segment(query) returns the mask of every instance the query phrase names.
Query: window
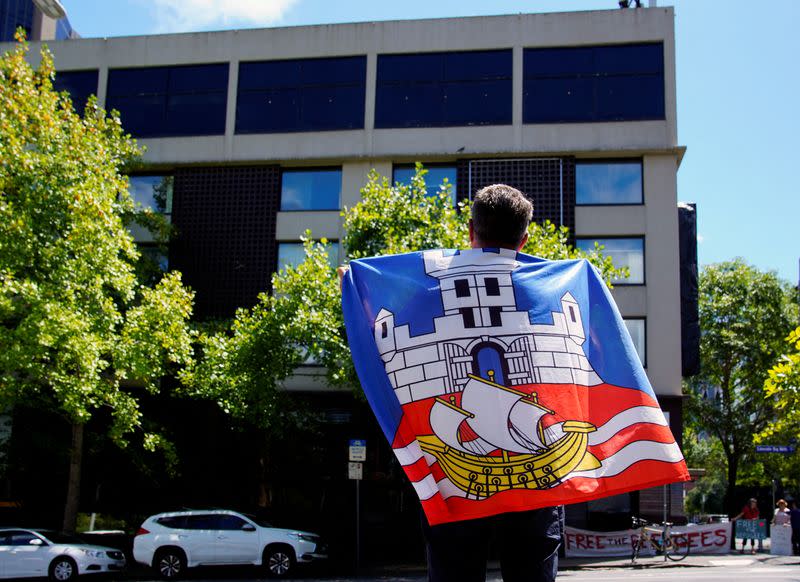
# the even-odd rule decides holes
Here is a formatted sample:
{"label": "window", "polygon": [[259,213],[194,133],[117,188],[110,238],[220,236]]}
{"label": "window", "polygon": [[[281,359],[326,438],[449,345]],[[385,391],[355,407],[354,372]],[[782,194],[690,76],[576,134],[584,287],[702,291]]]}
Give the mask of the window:
{"label": "window", "polygon": [[629,277],[624,279],[616,279],[611,282],[615,284],[644,284],[645,280],[644,271],[644,238],[639,237],[635,238],[580,238],[576,240],[576,247],[587,252],[595,249],[595,242],[604,247],[602,252],[611,257],[616,267],[628,267],[630,272]]}
{"label": "window", "polygon": [[472,308],[460,308],[459,311],[462,316],[465,328],[476,328],[474,313]]}
{"label": "window", "polygon": [[486,294],[488,296],[499,296],[500,294],[498,279],[494,277],[488,277],[484,279]]}
{"label": "window", "polygon": [[454,286],[456,294],[456,297],[469,297],[470,293],[469,282],[465,279],[459,279],[454,281]]}
{"label": "window", "polygon": [[197,136],[202,135],[222,135],[225,131],[225,123],[229,64],[220,64],[120,69],[109,70],[107,108],[120,110],[123,127],[137,137]]}
{"label": "window", "polygon": [[[424,166],[427,172],[424,176],[428,196],[434,196],[440,191],[445,180],[446,179],[450,187],[451,198],[454,205],[456,201],[457,179],[457,170],[455,166],[442,166],[434,165],[432,166]],[[412,165],[404,165],[400,166],[395,166],[393,170],[393,182],[404,184],[411,184],[411,179],[416,173],[416,167]]]}
{"label": "window", "polygon": [[213,514],[206,514],[204,515],[191,515],[186,517],[186,522],[185,529],[198,530],[210,530],[217,529],[218,520],[218,516]]}
{"label": "window", "polygon": [[282,175],[281,198],[281,211],[312,210],[338,210],[340,206],[341,184],[341,169],[327,169],[325,170],[285,170]]}
{"label": "window", "polygon": [[[281,270],[288,266],[295,267],[303,262],[306,259],[302,242],[280,242],[278,248],[278,263],[277,270]],[[330,241],[325,245],[328,256],[328,261],[332,268],[338,267],[338,250],[336,241]]]}
{"label": "window", "polygon": [[489,311],[490,319],[491,326],[501,326],[502,324],[501,316],[502,308],[497,306],[492,306],[494,307],[489,307]]}
{"label": "window", "polygon": [[381,322],[381,338],[385,340],[388,336],[388,326],[386,322],[384,321],[385,322]]}
{"label": "window", "polygon": [[641,160],[631,162],[576,162],[576,204],[581,205],[630,204],[639,204],[643,203],[642,168]]}
{"label": "window", "polygon": [[249,524],[245,520],[237,516],[228,514],[217,515],[217,524],[216,529],[225,530],[240,531],[244,526]]}
{"label": "window", "polygon": [[509,125],[512,120],[512,50],[507,50],[383,55],[378,56],[375,128],[430,127],[485,125]]}
{"label": "window", "polygon": [[624,318],[624,322],[630,335],[642,365],[646,367],[646,320],[643,318]]}
{"label": "window", "polygon": [[148,208],[155,212],[169,216],[172,212],[173,180],[173,176],[157,175],[152,175],[148,176],[129,176],[129,192],[135,203],[143,208]]}
{"label": "window", "polygon": [[172,516],[170,517],[163,517],[156,520],[158,524],[168,528],[175,529],[182,529],[186,527],[187,516]]}
{"label": "window", "polygon": [[362,129],[364,125],[366,82],[366,56],[254,62],[240,63],[237,99],[236,134]]}
{"label": "window", "polygon": [[648,43],[606,46],[524,49],[523,123],[626,121],[665,119],[663,43]]}
{"label": "window", "polygon": [[14,546],[43,545],[41,538],[31,533],[19,531],[17,532],[12,532],[7,538],[6,544],[9,545]]}
{"label": "window", "polygon": [[54,89],[59,92],[65,91],[69,93],[74,108],[78,113],[82,113],[87,103],[90,96],[97,94],[98,84],[98,70],[87,70],[85,71],[65,71],[57,72],[53,84]]}

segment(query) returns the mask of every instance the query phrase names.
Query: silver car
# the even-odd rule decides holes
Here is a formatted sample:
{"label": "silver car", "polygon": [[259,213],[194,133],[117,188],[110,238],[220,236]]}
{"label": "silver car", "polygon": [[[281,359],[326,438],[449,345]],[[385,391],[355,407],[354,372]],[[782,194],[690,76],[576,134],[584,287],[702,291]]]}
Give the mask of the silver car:
{"label": "silver car", "polygon": [[63,582],[73,580],[82,574],[118,572],[125,568],[125,560],[123,552],[117,549],[89,544],[76,537],[55,531],[42,529],[4,528],[0,532],[0,578],[17,578],[49,576],[52,581]]}
{"label": "silver car", "polygon": [[293,574],[296,564],[309,563],[327,558],[327,551],[319,535],[303,531],[275,528],[253,516],[226,510],[196,510],[158,514],[150,517],[143,522],[134,539],[133,550],[134,559],[139,563],[150,566],[163,578],[174,579],[182,576],[187,568],[210,565],[262,565],[270,576],[283,577]]}

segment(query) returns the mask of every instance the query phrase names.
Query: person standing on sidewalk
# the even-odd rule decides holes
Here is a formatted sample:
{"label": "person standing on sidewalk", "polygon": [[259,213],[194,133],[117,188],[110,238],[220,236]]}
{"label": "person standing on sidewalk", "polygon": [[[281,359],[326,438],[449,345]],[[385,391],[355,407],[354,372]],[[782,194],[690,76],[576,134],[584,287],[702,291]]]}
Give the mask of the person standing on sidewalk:
{"label": "person standing on sidewalk", "polygon": [[[760,518],[760,516],[756,498],[751,498],[739,514],[733,518],[733,521],[742,518],[746,520],[754,520]],[[756,551],[755,539],[750,539],[751,545],[751,553],[755,555]],[[746,538],[742,538],[742,548],[739,553],[744,553],[747,540]]]}
{"label": "person standing on sidewalk", "polygon": [[791,502],[790,517],[790,521],[792,529],[792,546],[794,555],[800,555],[800,509],[798,509],[796,501],[792,498]]}
{"label": "person standing on sidewalk", "polygon": [[[426,517],[422,515],[422,527],[426,548],[429,582],[484,582],[486,578],[489,546],[492,539],[498,544],[502,579],[506,582],[553,582],[557,576],[558,564],[558,551],[561,544],[564,516],[563,505],[531,510],[499,514],[489,517],[459,521],[431,526]],[[520,251],[528,239],[527,230],[533,215],[533,205],[518,189],[502,184],[484,187],[473,197],[469,227],[471,249],[498,248]],[[340,281],[347,271],[347,267],[338,267]]]}

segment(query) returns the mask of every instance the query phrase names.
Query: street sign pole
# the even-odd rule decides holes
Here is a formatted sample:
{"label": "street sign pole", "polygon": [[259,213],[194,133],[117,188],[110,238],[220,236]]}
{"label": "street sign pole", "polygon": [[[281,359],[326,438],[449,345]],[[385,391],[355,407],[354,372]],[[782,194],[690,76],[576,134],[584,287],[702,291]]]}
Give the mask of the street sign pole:
{"label": "street sign pole", "polygon": [[353,439],[349,441],[349,453],[348,474],[349,478],[355,480],[356,502],[355,520],[356,518],[356,539],[355,566],[357,576],[360,568],[360,481],[363,477],[363,462],[366,461],[366,441],[361,439]]}
{"label": "street sign pole", "polygon": [[355,479],[356,487],[356,575],[357,577],[359,572],[360,566],[360,479]]}

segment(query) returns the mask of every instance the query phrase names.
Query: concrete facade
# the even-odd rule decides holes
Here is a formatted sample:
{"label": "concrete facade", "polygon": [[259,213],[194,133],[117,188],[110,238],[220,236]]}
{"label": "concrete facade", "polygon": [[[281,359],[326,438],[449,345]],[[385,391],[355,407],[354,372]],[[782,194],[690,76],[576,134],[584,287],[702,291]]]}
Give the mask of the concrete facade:
{"label": "concrete facade", "polygon": [[[202,164],[276,163],[284,167],[341,165],[343,176],[341,207],[353,205],[370,168],[390,176],[393,163],[449,161],[466,158],[479,159],[569,155],[577,158],[640,158],[643,162],[644,205],[576,207],[576,236],[645,236],[646,277],[644,286],[619,286],[613,291],[624,317],[647,317],[648,374],[658,395],[680,396],[680,342],[679,299],[676,172],[684,150],[677,142],[673,8],[664,8],[366,23],[101,39],[50,43],[58,71],[99,68],[98,100],[103,104],[109,68],[230,62],[226,132],[222,136],[144,139],[146,161],[155,168]],[[522,124],[522,48],[593,45],[656,41],[664,44],[665,120],[631,122]],[[374,129],[377,55],[392,53],[513,48],[513,124],[506,126],[388,129]],[[234,133],[238,63],[242,61],[348,55],[367,54],[367,87],[365,126],[362,130],[279,134],[239,135]],[[309,227],[316,237],[342,238],[339,211],[278,212],[276,238],[281,241],[295,241]]]}

